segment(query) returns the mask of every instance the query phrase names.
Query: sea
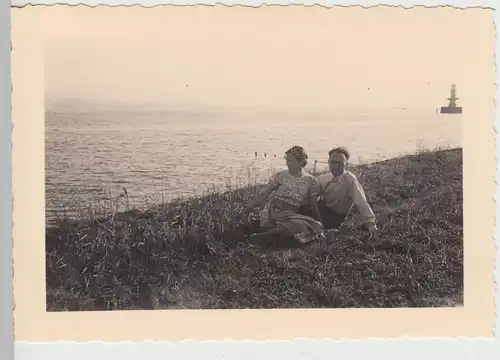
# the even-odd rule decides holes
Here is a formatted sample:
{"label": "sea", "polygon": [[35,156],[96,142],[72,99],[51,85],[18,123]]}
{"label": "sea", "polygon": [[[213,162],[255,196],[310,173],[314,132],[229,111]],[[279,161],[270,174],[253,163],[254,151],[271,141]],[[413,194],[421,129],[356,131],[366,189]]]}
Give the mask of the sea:
{"label": "sea", "polygon": [[366,110],[351,110],[311,113],[285,112],[209,112],[133,109],[94,109],[85,111],[51,108],[45,112],[45,162],[46,218],[48,223],[61,216],[77,217],[86,211],[97,212],[117,211],[132,207],[145,207],[175,199],[200,195],[209,191],[222,191],[239,186],[266,181],[273,172],[284,167],[284,152],[293,145],[304,145],[309,157],[308,169],[319,171],[327,168],[328,149],[338,146],[345,146],[351,151],[351,163],[367,163],[413,153],[423,148],[431,149],[462,147],[462,116],[437,114],[434,109],[418,111],[408,109]]}

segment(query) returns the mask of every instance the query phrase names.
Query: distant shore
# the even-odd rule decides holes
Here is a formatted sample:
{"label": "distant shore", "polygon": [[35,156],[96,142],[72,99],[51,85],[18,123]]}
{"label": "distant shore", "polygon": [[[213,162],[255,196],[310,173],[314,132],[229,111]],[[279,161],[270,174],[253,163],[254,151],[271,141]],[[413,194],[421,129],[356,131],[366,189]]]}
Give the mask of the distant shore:
{"label": "distant shore", "polygon": [[379,239],[371,239],[358,227],[359,221],[355,214],[349,217],[340,234],[327,251],[314,244],[302,250],[303,257],[294,263],[287,259],[287,249],[263,249],[249,243],[235,231],[234,219],[246,202],[256,195],[259,185],[156,205],[145,211],[132,210],[99,219],[93,217],[72,221],[61,219],[54,228],[46,228],[46,243],[47,311],[75,310],[233,308],[396,307],[460,306],[463,301],[463,215],[462,148],[447,150],[425,151],[376,163],[356,166],[351,169],[359,178],[377,217],[380,234]]}

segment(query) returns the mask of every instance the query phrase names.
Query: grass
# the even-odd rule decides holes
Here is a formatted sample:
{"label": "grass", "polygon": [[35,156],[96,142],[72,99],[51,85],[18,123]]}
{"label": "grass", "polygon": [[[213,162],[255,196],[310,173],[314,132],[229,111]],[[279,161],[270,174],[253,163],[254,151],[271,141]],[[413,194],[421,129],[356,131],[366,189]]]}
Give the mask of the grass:
{"label": "grass", "polygon": [[300,250],[302,256],[297,262],[288,260],[289,249],[266,249],[250,244],[234,229],[234,218],[244,204],[256,195],[259,186],[252,186],[159,205],[150,205],[147,211],[130,210],[100,219],[93,217],[76,221],[61,218],[55,227],[46,229],[46,253],[47,311],[142,309],[247,308],[392,307],[420,307],[459,306],[463,300],[463,276],[462,149],[429,151],[421,150],[416,154],[351,168],[361,181],[377,216],[380,235],[371,240],[359,226],[355,215],[350,217],[329,249],[322,249],[315,244]]}

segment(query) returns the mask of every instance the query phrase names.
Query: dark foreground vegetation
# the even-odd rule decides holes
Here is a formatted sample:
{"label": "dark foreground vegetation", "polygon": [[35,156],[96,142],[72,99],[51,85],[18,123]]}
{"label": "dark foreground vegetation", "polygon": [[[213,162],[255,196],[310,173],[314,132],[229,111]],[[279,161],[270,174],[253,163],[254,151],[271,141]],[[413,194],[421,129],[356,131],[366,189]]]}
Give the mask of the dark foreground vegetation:
{"label": "dark foreground vegetation", "polygon": [[47,310],[90,310],[184,308],[302,308],[335,307],[428,307],[461,305],[463,290],[462,150],[455,149],[441,151],[425,152],[350,169],[357,174],[378,217],[379,237],[370,239],[358,225],[355,214],[349,218],[335,241],[326,250],[317,244],[298,250],[302,256],[293,262],[289,258],[290,249],[263,248],[248,243],[234,228],[234,219],[245,202],[256,194],[257,188],[253,187],[160,205],[144,212],[131,210],[99,220],[60,221],[55,228],[47,228],[46,246]]}

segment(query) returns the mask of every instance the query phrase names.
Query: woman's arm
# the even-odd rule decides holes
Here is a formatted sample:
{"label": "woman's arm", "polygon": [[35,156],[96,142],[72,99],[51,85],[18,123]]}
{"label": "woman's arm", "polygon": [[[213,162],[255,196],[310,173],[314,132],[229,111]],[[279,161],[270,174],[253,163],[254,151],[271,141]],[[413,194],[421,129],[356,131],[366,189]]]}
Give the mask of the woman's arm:
{"label": "woman's arm", "polygon": [[316,195],[312,192],[310,192],[308,197],[309,199],[309,204],[311,212],[312,215],[314,219],[322,223],[322,221],[318,206],[317,201]]}
{"label": "woman's arm", "polygon": [[317,178],[312,178],[311,181],[309,189],[307,193],[307,200],[310,212],[310,215],[316,220],[320,222],[322,222],[321,215],[318,207],[317,198],[319,194],[319,179]]}
{"label": "woman's arm", "polygon": [[260,192],[257,197],[244,207],[243,213],[246,214],[250,213],[255,208],[263,205],[269,196],[279,184],[279,178],[278,178],[280,173],[277,173],[272,177],[268,183]]}
{"label": "woman's arm", "polygon": [[274,189],[268,183],[255,199],[250,202],[244,209],[243,212],[247,214],[248,213],[249,213],[254,209],[264,204],[264,203]]}

